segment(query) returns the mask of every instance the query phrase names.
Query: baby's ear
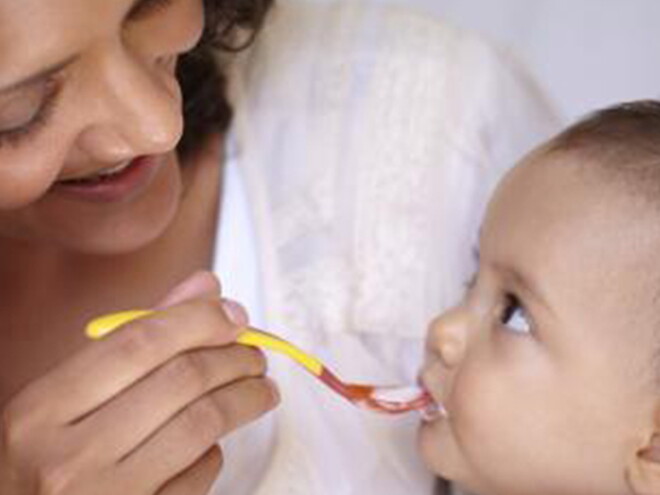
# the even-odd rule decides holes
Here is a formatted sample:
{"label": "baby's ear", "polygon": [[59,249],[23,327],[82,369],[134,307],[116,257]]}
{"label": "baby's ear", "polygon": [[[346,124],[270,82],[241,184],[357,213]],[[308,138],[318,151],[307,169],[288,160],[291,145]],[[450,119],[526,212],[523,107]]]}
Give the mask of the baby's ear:
{"label": "baby's ear", "polygon": [[632,490],[637,495],[655,495],[660,494],[660,431],[656,431],[648,439],[645,445],[637,451],[634,458],[630,460],[626,470],[626,474]]}

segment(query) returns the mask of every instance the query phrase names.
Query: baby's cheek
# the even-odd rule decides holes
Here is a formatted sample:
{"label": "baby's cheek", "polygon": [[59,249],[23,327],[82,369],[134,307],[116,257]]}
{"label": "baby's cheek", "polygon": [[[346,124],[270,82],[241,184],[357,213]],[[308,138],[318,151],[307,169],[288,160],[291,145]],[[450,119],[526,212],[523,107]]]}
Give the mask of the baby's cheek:
{"label": "baby's cheek", "polygon": [[462,483],[477,493],[502,494],[513,495],[517,493],[534,493],[533,484],[526,488],[532,491],[518,491],[527,484],[527,477],[532,466],[524,466],[534,450],[524,424],[525,408],[519,399],[520,392],[507,387],[507,382],[504,376],[500,376],[491,369],[485,371],[481,366],[465,367],[460,374],[456,376],[452,394],[447,403],[453,436],[466,468],[466,476]]}
{"label": "baby's cheek", "polygon": [[508,410],[507,398],[500,393],[496,383],[494,383],[491,376],[476,371],[471,373],[467,371],[457,376],[452,384],[451,394],[448,398],[447,405],[453,430],[459,445],[464,451],[466,456],[474,455],[479,456],[497,446],[497,437],[506,427],[510,414]]}

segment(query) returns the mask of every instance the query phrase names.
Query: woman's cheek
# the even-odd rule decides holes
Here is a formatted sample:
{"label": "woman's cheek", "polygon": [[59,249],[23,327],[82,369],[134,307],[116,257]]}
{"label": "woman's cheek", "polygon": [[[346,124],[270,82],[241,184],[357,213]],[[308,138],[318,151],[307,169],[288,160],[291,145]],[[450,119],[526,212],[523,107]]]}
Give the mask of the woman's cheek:
{"label": "woman's cheek", "polygon": [[192,0],[188,2],[190,4],[189,9],[185,14],[185,18],[187,19],[184,38],[186,43],[184,47],[184,51],[188,51],[195,47],[200,40],[203,34],[205,22],[204,7],[202,0]]}
{"label": "woman's cheek", "polygon": [[173,5],[163,13],[161,18],[155,17],[152,26],[141,31],[140,35],[145,36],[147,40],[151,40],[155,43],[164,43],[156,49],[163,54],[168,53],[173,55],[182,54],[193,49],[200,39],[203,33],[205,21],[203,2],[199,0],[175,0]]}
{"label": "woman's cheek", "polygon": [[[66,151],[57,139],[40,139],[33,144],[28,139],[17,145],[5,145],[4,149],[0,146],[0,210],[11,210],[25,207],[37,201],[46,194],[59,175],[65,161]],[[57,142],[59,146],[52,144]]]}

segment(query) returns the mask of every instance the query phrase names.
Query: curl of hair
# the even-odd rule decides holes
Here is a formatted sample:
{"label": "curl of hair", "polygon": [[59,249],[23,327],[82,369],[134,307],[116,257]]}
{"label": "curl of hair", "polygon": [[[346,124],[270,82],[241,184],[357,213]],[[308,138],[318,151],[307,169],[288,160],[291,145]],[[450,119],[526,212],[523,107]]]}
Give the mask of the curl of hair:
{"label": "curl of hair", "polygon": [[220,134],[226,131],[231,121],[232,113],[226,94],[226,79],[214,53],[218,51],[232,53],[240,51],[250,45],[259,31],[274,0],[204,0],[205,18],[205,28],[199,44],[193,50],[181,56],[177,69],[177,77],[181,85],[183,98],[184,133],[177,149],[182,162],[191,157],[202,147],[208,137],[213,134]]}

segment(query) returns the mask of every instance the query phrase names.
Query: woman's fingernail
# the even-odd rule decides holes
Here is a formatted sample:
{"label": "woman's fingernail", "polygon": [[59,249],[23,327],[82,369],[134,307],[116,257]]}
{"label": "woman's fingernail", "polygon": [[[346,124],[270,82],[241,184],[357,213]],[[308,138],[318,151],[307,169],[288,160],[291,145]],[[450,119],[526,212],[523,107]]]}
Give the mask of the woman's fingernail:
{"label": "woman's fingernail", "polygon": [[247,326],[249,323],[249,316],[245,308],[239,303],[231,299],[223,298],[222,301],[223,310],[224,310],[227,316],[232,322],[241,327]]}
{"label": "woman's fingernail", "polygon": [[275,408],[281,401],[281,395],[278,386],[275,381],[269,378],[266,378],[266,381],[270,389],[272,400],[272,408]]}
{"label": "woman's fingernail", "polygon": [[205,271],[197,271],[178,284],[167,293],[156,306],[158,310],[206,294],[211,294],[220,290],[220,286],[218,280],[212,273]]}

